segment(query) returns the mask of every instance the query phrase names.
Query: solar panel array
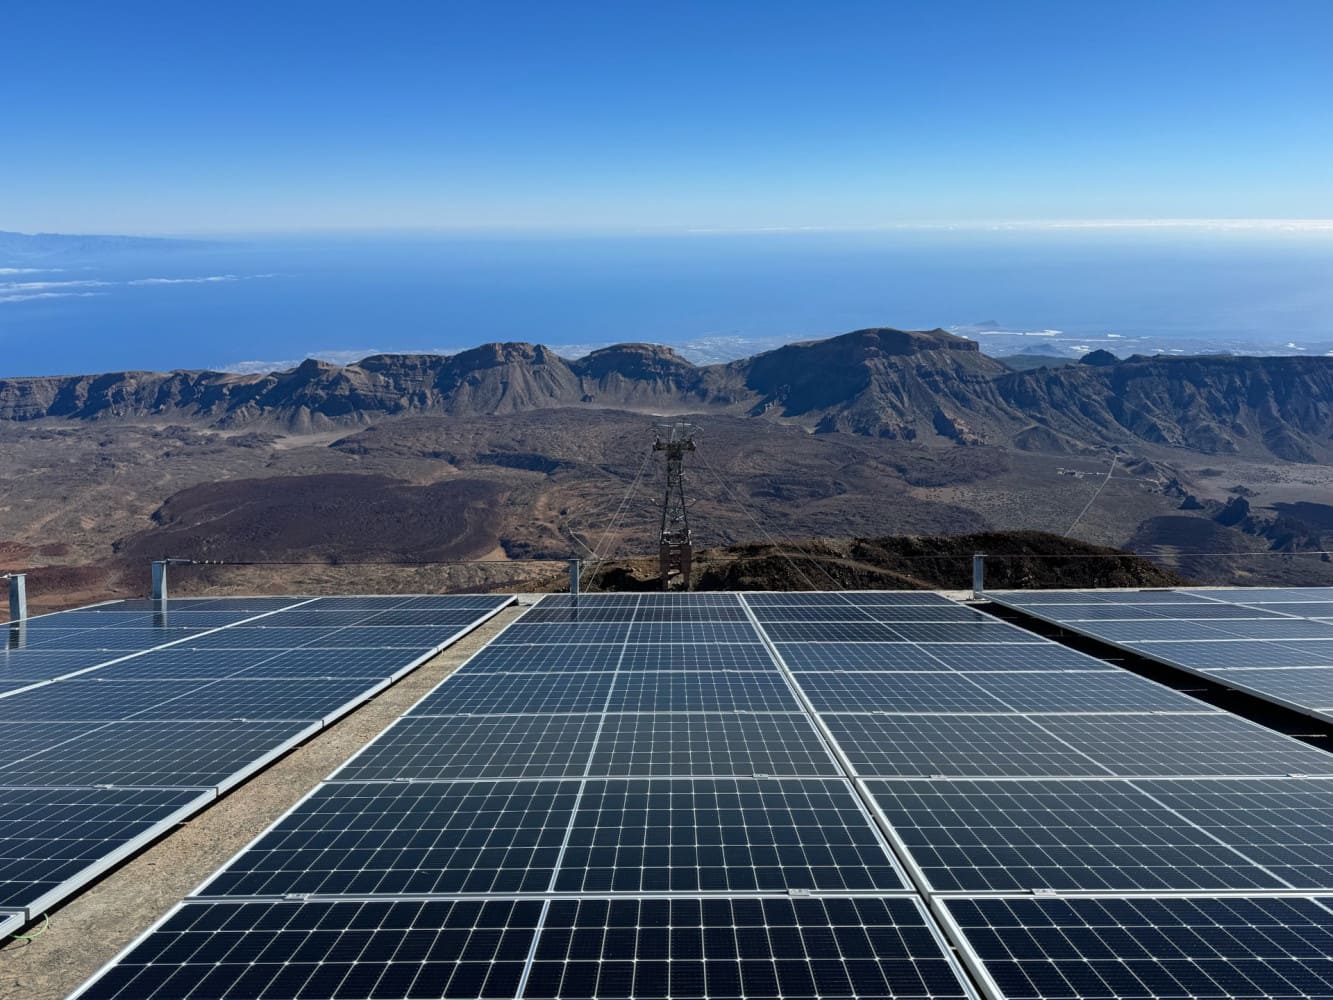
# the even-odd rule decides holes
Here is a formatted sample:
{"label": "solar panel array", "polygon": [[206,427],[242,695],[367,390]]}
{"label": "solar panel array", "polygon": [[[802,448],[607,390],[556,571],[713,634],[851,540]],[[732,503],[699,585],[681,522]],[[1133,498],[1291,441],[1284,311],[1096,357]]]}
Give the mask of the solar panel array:
{"label": "solar panel array", "polygon": [[[1333,756],[933,594],[875,593],[549,597],[426,697],[126,952],[81,997],[221,997],[947,997],[972,995],[971,980],[996,999],[1333,997]],[[955,947],[974,977],[961,980],[943,941]]]}
{"label": "solar panel array", "polygon": [[[42,616],[9,626],[9,645],[0,660],[0,932],[28,922],[394,680],[513,601],[513,597],[428,597],[181,599],[162,604],[129,600]],[[306,641],[291,647],[273,643],[272,636],[299,632]]]}
{"label": "solar panel array", "polygon": [[542,997],[882,997],[961,998],[974,996],[862,797],[765,643],[743,600],[734,595],[645,595],[548,596],[386,730],[88,985],[84,997]]}
{"label": "solar panel array", "polygon": [[[1333,997],[1333,963],[1326,958],[1333,935],[1333,912],[1314,896],[1333,885],[1333,756],[933,594],[765,595],[749,596],[791,677],[921,890],[986,993],[1007,998],[1143,997]],[[893,629],[900,638],[884,642],[877,629]]]}
{"label": "solar panel array", "polygon": [[1329,722],[1333,722],[1333,588],[1244,588],[1132,591],[1001,591],[989,595],[998,603],[1125,650]]}

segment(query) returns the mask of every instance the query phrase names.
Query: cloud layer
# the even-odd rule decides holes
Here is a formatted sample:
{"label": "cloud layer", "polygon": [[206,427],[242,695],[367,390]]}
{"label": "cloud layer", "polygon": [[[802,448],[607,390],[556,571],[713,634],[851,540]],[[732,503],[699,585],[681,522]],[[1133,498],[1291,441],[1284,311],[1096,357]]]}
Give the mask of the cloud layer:
{"label": "cloud layer", "polygon": [[[88,289],[103,289],[115,287],[143,287],[222,283],[273,278],[276,274],[241,275],[226,274],[194,277],[154,277],[116,281],[86,279],[76,280],[0,281],[0,305],[40,299],[51,299],[73,297],[87,297],[107,293]],[[41,272],[45,269],[27,268],[0,268],[0,277]]]}

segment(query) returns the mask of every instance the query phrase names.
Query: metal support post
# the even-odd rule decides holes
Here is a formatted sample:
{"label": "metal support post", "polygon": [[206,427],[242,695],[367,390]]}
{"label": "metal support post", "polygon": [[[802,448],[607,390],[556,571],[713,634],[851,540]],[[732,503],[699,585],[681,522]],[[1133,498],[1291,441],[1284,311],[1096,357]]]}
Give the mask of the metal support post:
{"label": "metal support post", "polygon": [[580,572],[581,566],[579,558],[569,559],[569,593],[573,596],[577,597],[580,592]]}
{"label": "metal support post", "polygon": [[974,598],[980,597],[985,592],[985,565],[986,553],[975,553],[973,556],[973,574],[972,588]]}
{"label": "metal support post", "polygon": [[26,594],[26,574],[21,573],[7,574],[8,584],[9,616],[11,623],[25,620],[28,616]]}
{"label": "metal support post", "polygon": [[152,600],[162,602],[167,601],[167,560],[152,561]]}

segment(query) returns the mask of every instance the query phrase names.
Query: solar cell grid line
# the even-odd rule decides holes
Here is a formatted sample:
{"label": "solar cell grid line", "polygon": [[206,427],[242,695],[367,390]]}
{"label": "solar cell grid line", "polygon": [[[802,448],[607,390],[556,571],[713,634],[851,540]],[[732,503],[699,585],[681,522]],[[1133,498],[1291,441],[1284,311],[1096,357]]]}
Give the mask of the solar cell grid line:
{"label": "solar cell grid line", "polygon": [[614,671],[623,653],[624,643],[604,643],[572,644],[564,645],[532,644],[515,644],[489,645],[468,661],[467,670],[472,673],[547,673],[555,671]]}
{"label": "solar cell grid line", "polygon": [[1333,755],[1229,713],[1052,715],[1028,716],[1034,723],[1053,735],[1058,736],[1122,777],[1168,777],[1181,775],[1282,776],[1294,774],[1333,775]]}
{"label": "solar cell grid line", "polygon": [[897,864],[847,778],[636,778],[586,780],[552,890],[559,893],[757,892],[802,890],[871,891],[907,888]]}
{"label": "solar cell grid line", "polygon": [[125,720],[160,703],[200,689],[208,682],[199,680],[107,681],[86,674],[81,677],[62,680],[0,699],[0,721],[35,721],[108,722]]}
{"label": "solar cell grid line", "polygon": [[1319,898],[1246,896],[940,898],[936,909],[968,966],[989,994],[1002,1000],[1253,1000],[1260,997],[1311,1000],[1333,996],[1333,912]]}
{"label": "solar cell grid line", "polygon": [[949,670],[948,665],[931,652],[916,644],[904,642],[869,642],[844,644],[831,641],[819,642],[781,642],[775,644],[787,665],[795,672],[840,670],[847,671],[911,671],[939,672]]}
{"label": "solar cell grid line", "polygon": [[7,760],[21,758],[52,748],[101,727],[99,723],[85,723],[81,725],[72,725],[66,722],[0,722],[0,759]]}
{"label": "solar cell grid line", "polygon": [[727,642],[750,643],[757,637],[754,628],[748,620],[732,622],[689,621],[675,622],[636,622],[630,625],[626,640],[630,643],[680,643],[687,642],[720,643]]}
{"label": "solar cell grid line", "polygon": [[[75,668],[67,672],[47,679],[58,680],[87,674],[88,672],[128,660],[134,657],[158,650],[177,647],[189,639],[167,639],[148,648],[130,652],[119,651],[98,657],[97,662]],[[221,626],[195,634],[191,633],[190,637],[197,639],[201,636],[207,636],[220,632],[242,622],[261,619],[276,612],[270,610],[256,612],[252,615],[246,612],[247,616],[230,626]],[[11,696],[25,689],[20,688],[13,691],[0,693],[0,699]]]}
{"label": "solar cell grid line", "polygon": [[1256,605],[1290,603],[1333,602],[1333,587],[1282,587],[1278,588],[1220,588],[1180,589],[1177,593],[1194,598],[1242,604]]}
{"label": "solar cell grid line", "polygon": [[765,898],[573,899],[552,900],[541,929],[523,997],[544,1000],[707,997],[713,1000],[772,997],[797,998],[974,998],[919,899],[901,896],[853,897],[800,899]]}
{"label": "solar cell grid line", "polygon": [[31,786],[62,785],[66,786],[171,787],[216,788],[219,792],[240,782],[321,728],[317,721],[195,721],[184,729],[179,722],[147,721],[105,723],[55,745],[0,764],[0,784]]}
{"label": "solar cell grid line", "polygon": [[1255,667],[1294,667],[1333,666],[1333,642],[1321,640],[1292,642],[1234,640],[1219,642],[1126,642],[1118,644],[1133,654],[1144,656],[1187,670],[1203,670]]}
{"label": "solar cell grid line", "polygon": [[960,643],[929,643],[922,648],[948,668],[962,672],[1001,672],[1047,670],[1115,671],[1119,669],[1108,662],[1068,648],[1055,642],[1048,641],[1040,644],[999,643],[995,644]]}
{"label": "solar cell grid line", "polygon": [[449,716],[461,714],[486,715],[493,714],[578,712],[594,701],[605,698],[612,686],[614,671],[585,672],[461,674],[455,671],[448,685],[437,687],[407,713],[411,716]]}
{"label": "solar cell grid line", "polygon": [[817,712],[879,711],[884,712],[961,712],[1012,711],[1011,707],[995,695],[974,684],[967,675],[953,672],[930,673],[920,672],[823,672],[807,671],[796,676],[798,685]]}
{"label": "solar cell grid line", "polygon": [[388,1000],[408,998],[415,1000],[506,1000],[517,995],[546,903],[540,900],[440,899],[424,900],[359,900],[199,902],[188,900],[176,907],[74,993],[70,1000],[164,1000],[205,996],[218,1000],[252,1000],[262,997],[296,1000]]}
{"label": "solar cell grid line", "polygon": [[843,774],[804,712],[783,715],[773,714],[702,712],[664,713],[607,713],[586,771],[587,777],[666,777],[839,776]]}
{"label": "solar cell grid line", "polygon": [[1218,712],[1217,708],[1163,685],[1128,672],[1080,671],[1066,673],[1049,671],[998,673],[969,673],[966,678],[1015,710],[1027,713],[1073,712]]}
{"label": "solar cell grid line", "polygon": [[212,789],[48,788],[0,787],[0,906],[20,909],[32,920],[215,798]]}
{"label": "solar cell grid line", "polygon": [[466,716],[403,716],[345,763],[328,781],[365,781],[583,777],[603,718],[600,713]]}
{"label": "solar cell grid line", "polygon": [[[1125,632],[1120,623],[1063,621],[1057,610],[1048,607],[1028,608],[1023,592],[1007,592],[996,599],[1066,629],[1115,645],[1133,653],[1326,721],[1333,718],[1333,713],[1325,711],[1329,698],[1324,686],[1303,684],[1301,678],[1278,674],[1267,677],[1261,673],[1237,674],[1234,670],[1246,668],[1333,666],[1333,641],[1325,638],[1289,637],[1296,632],[1333,635],[1333,626],[1297,618],[1275,618],[1265,621],[1224,619],[1195,622],[1186,618],[1154,625],[1151,631]],[[1229,606],[1220,598],[1198,598],[1211,607]],[[1281,591],[1268,590],[1266,595],[1279,598]]]}
{"label": "solar cell grid line", "polygon": [[819,716],[847,761],[850,773],[863,777],[996,777],[1109,776],[1114,772],[1068,742],[1040,728],[1032,719],[1019,715],[934,714],[929,715],[826,713]]}
{"label": "solar cell grid line", "polygon": [[1283,703],[1302,711],[1313,711],[1321,715],[1333,716],[1333,667],[1296,667],[1298,668],[1226,669],[1209,670],[1209,675],[1219,682],[1234,689],[1257,693],[1272,701]]}
{"label": "solar cell grid line", "polygon": [[692,671],[682,672],[661,671],[635,672],[622,669],[616,678],[606,705],[608,712],[756,712],[801,713],[803,709],[784,679],[775,672]]}
{"label": "solar cell grid line", "polygon": [[625,642],[628,637],[631,626],[629,622],[582,623],[578,624],[543,623],[528,624],[521,621],[506,629],[494,645],[519,644],[578,644],[601,643],[617,644]]}
{"label": "solar cell grid line", "polygon": [[222,679],[153,706],[133,715],[132,720],[202,720],[225,719],[258,720],[312,720],[327,724],[375,695],[391,683],[389,679],[343,678],[321,678]]}
{"label": "solar cell grid line", "polygon": [[579,797],[580,780],[521,780],[453,781],[325,782],[313,791],[195,892],[197,898],[287,895],[292,894],[357,895],[543,893],[551,881],[570,820]]}
{"label": "solar cell grid line", "polygon": [[1236,847],[1193,823],[1128,781],[1043,778],[1039,780],[866,780],[865,785],[908,858],[931,892],[1259,890],[1293,888],[1292,884]]}
{"label": "solar cell grid line", "polygon": [[775,669],[771,657],[756,635],[754,642],[709,644],[666,642],[649,644],[629,643],[624,648],[624,655],[618,668],[622,671],[720,671],[771,672]]}
{"label": "solar cell grid line", "polygon": [[1137,780],[1135,786],[1223,842],[1241,851],[1296,888],[1329,891],[1333,884],[1333,782],[1325,779],[1253,779]]}

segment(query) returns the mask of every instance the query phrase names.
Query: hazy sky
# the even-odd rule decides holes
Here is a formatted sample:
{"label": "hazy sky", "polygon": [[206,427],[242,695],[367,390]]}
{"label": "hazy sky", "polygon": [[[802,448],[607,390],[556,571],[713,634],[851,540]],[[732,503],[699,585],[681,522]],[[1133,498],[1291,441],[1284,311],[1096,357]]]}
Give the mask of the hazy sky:
{"label": "hazy sky", "polygon": [[43,1],[7,4],[0,36],[0,229],[133,233],[324,228],[483,227],[627,229],[857,226],[928,220],[1333,217],[1333,2],[1023,2],[604,2],[112,3]]}

